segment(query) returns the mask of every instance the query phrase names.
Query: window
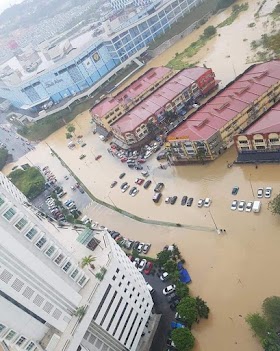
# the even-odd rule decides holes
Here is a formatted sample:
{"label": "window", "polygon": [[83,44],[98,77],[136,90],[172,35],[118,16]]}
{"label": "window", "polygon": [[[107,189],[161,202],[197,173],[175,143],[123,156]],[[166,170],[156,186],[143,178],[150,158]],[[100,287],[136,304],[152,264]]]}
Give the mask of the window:
{"label": "window", "polygon": [[239,140],[239,143],[242,144],[247,144],[249,142],[246,140]]}
{"label": "window", "polygon": [[113,279],[114,282],[116,280],[116,276],[113,276],[112,280]]}
{"label": "window", "polygon": [[0,336],[4,329],[5,330],[6,329],[5,325],[4,325],[0,323]]}
{"label": "window", "polygon": [[6,335],[5,339],[8,340],[12,340],[16,334],[17,333],[13,330],[10,330],[8,334]]}
{"label": "window", "polygon": [[122,278],[122,280],[126,277],[123,275]]}
{"label": "window", "polygon": [[103,296],[93,317],[93,320],[97,320],[95,319],[97,318],[104,303],[112,287],[110,284],[109,284]]}
{"label": "window", "polygon": [[254,139],[255,143],[261,143],[265,141],[262,139],[255,139],[255,141]]}
{"label": "window", "polygon": [[63,255],[62,253],[58,255],[54,261],[57,265],[60,265],[65,256],[64,257],[64,253]]}
{"label": "window", "polygon": [[79,271],[80,270],[76,269],[71,273],[70,277],[73,279],[75,279],[77,275],[79,272]]}
{"label": "window", "polygon": [[87,278],[85,275],[83,276],[82,276],[78,282],[79,285],[82,286],[83,286],[83,285],[85,282]]}
{"label": "window", "polygon": [[45,238],[44,236],[40,238],[36,243],[36,247],[40,249],[42,249],[42,248],[45,244],[47,241],[46,236]]}
{"label": "window", "polygon": [[26,339],[25,337],[21,336],[16,343],[16,345],[21,346],[24,342]]}
{"label": "window", "polygon": [[118,285],[120,287],[122,285],[121,281]]}
{"label": "window", "polygon": [[117,273],[119,273],[119,269],[117,267],[116,272]]}
{"label": "window", "polygon": [[70,261],[69,261],[62,267],[64,268],[62,268],[64,272],[67,272],[70,268],[72,265]]}
{"label": "window", "polygon": [[0,197],[0,208],[4,203],[5,201]]}
{"label": "window", "polygon": [[30,342],[26,348],[26,351],[31,351],[35,345],[33,342]]}
{"label": "window", "polygon": [[30,229],[25,235],[25,237],[29,239],[30,240],[32,240],[38,232],[38,230],[34,228]]}
{"label": "window", "polygon": [[135,291],[135,287],[133,287],[132,291]]}
{"label": "window", "polygon": [[128,287],[130,285],[130,281],[128,281],[127,283]]}
{"label": "window", "polygon": [[125,294],[127,291],[126,287],[124,290]]}
{"label": "window", "polygon": [[24,228],[27,223],[27,220],[23,218],[21,218],[15,225],[16,228],[20,231]]}
{"label": "window", "polygon": [[51,257],[56,250],[56,247],[52,245],[52,246],[49,247],[46,251],[46,253],[45,251],[46,256]]}
{"label": "window", "polygon": [[10,221],[12,217],[16,214],[16,211],[12,208],[8,209],[3,215],[8,221]]}
{"label": "window", "polygon": [[275,142],[279,142],[279,139],[277,138],[272,138],[268,140],[272,143]]}

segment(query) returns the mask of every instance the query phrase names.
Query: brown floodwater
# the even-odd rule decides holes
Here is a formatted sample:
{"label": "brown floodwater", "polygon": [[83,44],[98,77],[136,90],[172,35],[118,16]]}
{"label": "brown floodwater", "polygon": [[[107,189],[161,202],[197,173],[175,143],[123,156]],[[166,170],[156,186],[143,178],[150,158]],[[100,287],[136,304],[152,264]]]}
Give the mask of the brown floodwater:
{"label": "brown floodwater", "polygon": [[[227,162],[232,162],[236,157],[235,149],[231,148],[217,160],[204,166],[200,165],[173,167],[162,171],[154,156],[147,162],[153,183],[148,191],[141,187],[138,195],[134,198],[120,191],[119,185],[125,180],[132,186],[139,172],[132,170],[110,155],[106,150],[109,145],[101,141],[97,135],[92,135],[90,128],[90,116],[88,112],[84,112],[75,119],[76,135],[82,134],[87,145],[84,149],[79,146],[72,151],[68,149],[64,127],[45,140],[62,158],[95,196],[113,205],[120,207],[141,217],[189,225],[192,228],[178,228],[157,226],[140,223],[99,205],[93,204],[82,211],[96,221],[121,232],[123,236],[152,243],[150,255],[154,255],[166,244],[177,243],[184,257],[193,281],[189,287],[194,295],[199,295],[208,302],[211,312],[209,320],[201,322],[192,329],[196,339],[195,351],[215,351],[219,350],[234,351],[261,351],[261,347],[253,336],[244,319],[248,313],[260,310],[262,301],[268,296],[279,295],[280,283],[273,273],[280,265],[279,249],[280,245],[280,218],[272,215],[267,208],[268,200],[262,200],[262,208],[259,214],[230,211],[230,204],[234,198],[231,194],[232,187],[236,185],[241,188],[235,199],[249,201],[255,199],[257,187],[273,186],[273,196],[280,191],[279,177],[280,165],[260,165],[257,169],[251,165],[235,166],[227,169]],[[263,26],[266,16],[255,21],[254,14],[258,7],[257,0],[251,0],[249,10],[241,14],[238,20],[231,25],[217,30],[222,37],[216,37],[193,58],[193,62],[199,61],[213,68],[218,79],[222,79],[222,84],[226,84],[247,67],[246,61],[252,54],[250,50],[250,41],[257,39],[268,29]],[[196,39],[204,31],[205,25],[169,49],[164,54],[149,62],[144,69],[165,64],[175,55]],[[18,163],[32,162],[36,165],[51,165],[53,161],[46,143],[42,142],[36,149],[22,158]],[[163,201],[156,206],[152,201],[153,187],[158,180],[164,182]],[[209,210],[196,207],[197,201],[200,197],[210,197],[213,202]],[[193,196],[195,200],[192,207],[180,206],[180,200],[183,195]],[[217,24],[226,18],[231,11],[227,10],[210,20],[206,25]],[[174,206],[164,204],[164,197],[178,195],[178,201]],[[217,227],[226,229],[226,234],[219,235],[214,231],[216,222]],[[126,177],[121,181],[117,178],[121,172],[127,172]],[[119,181],[117,187],[111,189],[110,185],[113,180]],[[247,23],[256,22],[256,27],[248,28]],[[78,160],[82,153],[86,154],[85,160]],[[103,157],[98,161],[94,160],[99,153]],[[12,168],[12,164],[5,168],[5,173]],[[196,230],[202,226],[206,230]]]}

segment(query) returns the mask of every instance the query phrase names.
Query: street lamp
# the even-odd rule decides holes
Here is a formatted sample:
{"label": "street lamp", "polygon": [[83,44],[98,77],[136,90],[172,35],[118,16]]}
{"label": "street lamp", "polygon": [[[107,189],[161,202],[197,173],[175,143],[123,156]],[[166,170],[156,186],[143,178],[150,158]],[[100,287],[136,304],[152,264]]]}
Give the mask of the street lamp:
{"label": "street lamp", "polygon": [[252,193],[253,197],[255,197],[254,191],[252,186],[251,179],[251,175],[250,173],[249,181]]}

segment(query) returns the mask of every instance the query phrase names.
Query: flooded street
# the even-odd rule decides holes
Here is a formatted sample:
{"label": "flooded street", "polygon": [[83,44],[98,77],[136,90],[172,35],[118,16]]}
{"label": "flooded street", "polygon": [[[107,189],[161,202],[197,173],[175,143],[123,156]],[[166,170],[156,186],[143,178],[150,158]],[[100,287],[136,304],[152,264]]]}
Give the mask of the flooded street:
{"label": "flooded street", "polygon": [[[252,165],[227,167],[227,163],[235,161],[236,155],[233,147],[214,162],[204,165],[173,167],[162,171],[154,155],[143,167],[149,171],[152,184],[147,191],[141,185],[139,194],[134,198],[120,191],[120,185],[126,180],[132,187],[136,177],[140,177],[139,171],[130,169],[107,152],[109,144],[101,141],[97,135],[92,135],[89,112],[84,112],[75,119],[76,135],[83,135],[83,140],[87,145],[82,149],[78,144],[74,150],[68,150],[65,127],[56,132],[21,159],[19,164],[30,162],[40,166],[52,164],[54,156],[50,155],[49,146],[54,149],[57,153],[97,198],[144,218],[184,224],[191,228],[178,228],[157,226],[140,223],[102,206],[93,204],[82,211],[94,220],[110,228],[121,232],[123,236],[152,243],[150,255],[155,255],[166,244],[176,243],[181,251],[193,281],[190,287],[192,294],[201,296],[209,305],[211,312],[209,321],[202,321],[192,329],[196,338],[195,351],[262,351],[261,347],[250,331],[244,319],[248,313],[258,311],[264,298],[273,295],[279,295],[280,283],[271,272],[280,266],[279,248],[280,244],[280,217],[272,216],[267,208],[268,200],[262,198],[262,208],[259,214],[234,211],[229,210],[233,199],[249,201],[255,200],[258,187],[273,186],[273,197],[280,192],[279,174],[280,165],[260,165],[257,169]],[[249,3],[249,10],[240,14],[239,19],[229,26],[217,30],[221,37],[216,37],[191,60],[212,67],[218,78],[222,80],[222,87],[249,66],[245,62],[250,55],[250,42],[260,37],[263,32],[263,23],[267,17],[253,18],[260,4],[255,0],[249,1]],[[212,19],[204,26],[166,51],[163,55],[149,62],[144,69],[167,64],[170,59],[199,37],[206,26],[218,24],[229,16],[231,10],[227,10]],[[161,180],[165,184],[162,201],[158,204],[153,203],[152,198],[154,185]],[[198,198],[210,197],[213,202],[210,209],[196,207]],[[194,197],[193,207],[181,206],[180,201],[183,195]],[[166,196],[178,195],[178,201],[174,206],[163,203]],[[239,193],[235,198],[231,193],[232,186],[239,186]],[[227,229],[224,235],[216,234],[215,227]],[[110,185],[115,179],[119,184],[111,190]],[[121,181],[118,175],[126,171],[126,177]],[[255,28],[247,28],[250,22],[256,22]],[[4,173],[11,169],[14,164],[6,166]],[[83,160],[78,159],[81,154],[87,155]],[[94,160],[97,155],[102,155],[99,161]],[[202,226],[206,230],[196,230]],[[137,75],[144,74],[142,69]],[[271,0],[266,3],[270,3],[278,1]]]}
{"label": "flooded street", "polygon": [[[91,205],[83,212],[96,221],[121,232],[123,236],[151,243],[152,247],[150,254],[154,255],[166,244],[177,243],[187,263],[187,267],[193,279],[190,288],[193,294],[199,295],[207,301],[211,310],[210,319],[195,326],[193,331],[197,339],[195,351],[239,350],[256,351],[262,350],[251,334],[244,320],[247,313],[258,310],[264,297],[279,293],[280,282],[269,272],[280,264],[279,248],[280,244],[279,226],[280,218],[272,216],[267,209],[268,200],[264,200],[260,214],[234,212],[230,210],[230,204],[234,198],[231,194],[232,187],[236,185],[240,187],[236,200],[254,200],[252,189],[256,198],[256,191],[259,186],[273,186],[273,196],[280,191],[278,176],[280,165],[260,165],[257,170],[253,165],[227,167],[227,162],[233,162],[236,153],[232,148],[214,162],[203,166],[199,165],[173,168],[162,170],[158,168],[158,161],[151,159],[148,163],[153,183],[149,190],[141,188],[139,193],[134,199],[126,193],[121,193],[119,186],[125,180],[132,186],[139,172],[132,170],[105,151],[108,146],[88,129],[90,117],[87,112],[75,119],[76,135],[82,134],[87,145],[82,149],[79,145],[73,152],[67,148],[67,141],[65,137],[65,128],[61,129],[39,145],[36,151],[31,152],[21,159],[21,163],[31,161],[36,165],[51,165],[53,156],[50,155],[48,145],[52,147],[95,196],[115,206],[120,207],[141,217],[192,225],[193,229],[164,227],[140,223],[99,205]],[[163,199],[157,206],[152,202],[153,187],[157,181],[164,181],[163,198],[172,195],[177,195],[179,199],[174,206],[165,204]],[[208,196],[213,200],[210,210],[197,208],[197,199]],[[184,194],[194,197],[195,201],[192,207],[180,206],[180,199]],[[226,228],[226,234],[216,235],[213,219],[219,228]],[[118,180],[118,185],[111,190],[110,185],[113,180]],[[117,178],[121,172],[126,172],[125,178],[121,181]],[[206,231],[197,231],[195,226],[204,226]],[[99,161],[94,161],[97,154],[103,155]],[[82,153],[86,154],[85,160],[78,160]]]}

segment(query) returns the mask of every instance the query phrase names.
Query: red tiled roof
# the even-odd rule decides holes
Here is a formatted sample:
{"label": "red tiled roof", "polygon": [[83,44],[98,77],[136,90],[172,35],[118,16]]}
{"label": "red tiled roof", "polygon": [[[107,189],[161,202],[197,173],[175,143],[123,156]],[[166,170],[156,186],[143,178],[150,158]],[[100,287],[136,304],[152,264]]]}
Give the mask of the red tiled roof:
{"label": "red tiled roof", "polygon": [[155,113],[162,110],[166,104],[177,96],[194,82],[209,69],[201,67],[195,67],[191,68],[185,69],[179,72],[151,95],[147,97],[144,101],[140,103],[131,110],[112,125],[112,128],[119,132],[124,133],[132,131],[144,122]]}
{"label": "red tiled roof", "polygon": [[[243,110],[272,86],[280,80],[280,59],[256,65],[251,67],[244,73],[212,99],[203,106],[181,125],[171,133],[170,133],[168,138],[173,139],[187,137],[192,141],[207,139],[210,137]],[[202,123],[200,127],[196,125]]]}
{"label": "red tiled roof", "polygon": [[280,131],[280,103],[278,103],[272,108],[263,116],[258,120],[250,127],[242,134],[248,135],[250,134],[261,133],[274,133],[272,132],[279,133]]}
{"label": "red tiled roof", "polygon": [[121,103],[125,103],[129,102],[129,100],[139,96],[142,92],[146,90],[152,85],[158,81],[166,75],[172,70],[166,67],[156,67],[152,68],[141,76],[138,80],[134,82],[129,86],[114,97],[104,99],[104,100],[95,106],[91,109],[91,113],[101,118],[112,109]]}

